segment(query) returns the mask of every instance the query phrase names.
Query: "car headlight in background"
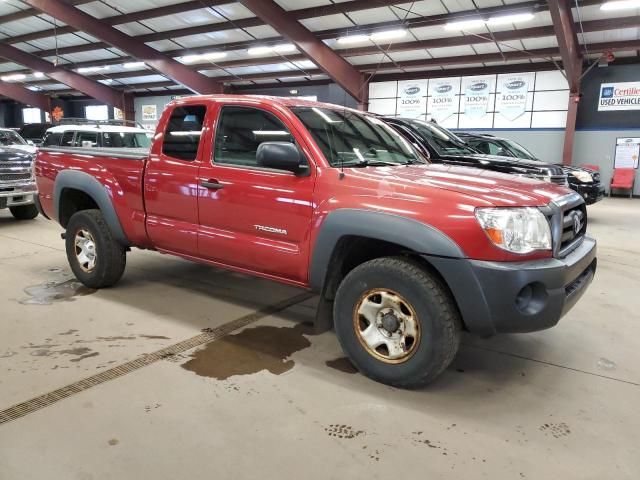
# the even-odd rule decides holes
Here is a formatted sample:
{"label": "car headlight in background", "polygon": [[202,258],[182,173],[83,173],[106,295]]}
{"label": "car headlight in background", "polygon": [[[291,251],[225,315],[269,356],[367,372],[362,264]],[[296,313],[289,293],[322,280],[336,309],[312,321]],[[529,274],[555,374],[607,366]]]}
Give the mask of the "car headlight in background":
{"label": "car headlight in background", "polygon": [[552,246],[550,225],[546,217],[538,208],[526,207],[522,208],[478,208],[475,212],[476,218],[491,241],[497,246],[510,252],[522,254],[538,250],[550,250]]}
{"label": "car headlight in background", "polygon": [[593,182],[593,178],[591,174],[589,172],[583,171],[570,171],[571,175],[578,179],[580,182],[589,183]]}

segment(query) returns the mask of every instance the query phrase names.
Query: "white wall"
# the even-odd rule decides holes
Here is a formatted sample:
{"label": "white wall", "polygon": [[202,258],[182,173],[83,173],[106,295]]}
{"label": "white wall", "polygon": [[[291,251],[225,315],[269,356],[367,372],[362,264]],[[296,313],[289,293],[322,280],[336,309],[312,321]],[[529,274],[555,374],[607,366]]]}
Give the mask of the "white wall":
{"label": "white wall", "polygon": [[[511,74],[489,75],[482,75],[470,77],[452,77],[459,86],[456,96],[458,108],[456,112],[440,124],[448,128],[469,130],[478,129],[506,129],[565,128],[569,96],[568,84],[561,71],[518,73],[528,79],[528,92],[525,113],[513,121],[507,120],[496,108],[496,95],[502,78]],[[399,96],[399,81],[373,82],[369,85],[369,111],[383,115],[396,116]],[[465,80],[480,78],[489,81],[491,91],[487,115],[479,118],[470,118],[465,115],[465,93],[464,88]],[[424,113],[420,118],[430,120],[429,103],[428,99],[431,95],[431,89],[427,87],[427,91]],[[429,85],[442,79],[422,80]]]}

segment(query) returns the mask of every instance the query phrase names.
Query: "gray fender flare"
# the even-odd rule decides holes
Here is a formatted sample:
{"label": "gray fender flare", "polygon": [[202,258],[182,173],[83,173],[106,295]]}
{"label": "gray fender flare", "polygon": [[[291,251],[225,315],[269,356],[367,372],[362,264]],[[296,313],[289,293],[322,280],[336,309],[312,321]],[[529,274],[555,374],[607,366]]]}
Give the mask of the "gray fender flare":
{"label": "gray fender flare", "polygon": [[412,219],[382,212],[354,209],[341,209],[330,212],[320,227],[311,260],[309,279],[310,286],[313,291],[321,292],[327,275],[327,271],[335,248],[341,238],[345,236],[360,236],[394,243],[420,254],[453,258],[465,258],[464,254],[460,247],[450,238],[434,227]]}
{"label": "gray fender flare", "polygon": [[96,179],[89,174],[81,171],[73,170],[63,170],[58,173],[55,180],[53,197],[55,221],[60,221],[59,210],[62,191],[66,188],[72,188],[83,192],[90,196],[96,203],[100,209],[106,222],[115,238],[118,242],[126,246],[130,244],[129,240],[125,234],[106,188]]}

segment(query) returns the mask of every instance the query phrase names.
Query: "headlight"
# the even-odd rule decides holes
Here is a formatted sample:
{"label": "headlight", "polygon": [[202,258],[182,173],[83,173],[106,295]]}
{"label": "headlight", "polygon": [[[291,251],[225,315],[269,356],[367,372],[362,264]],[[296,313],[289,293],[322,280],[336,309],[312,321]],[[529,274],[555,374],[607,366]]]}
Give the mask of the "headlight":
{"label": "headlight", "polygon": [[569,173],[582,182],[589,183],[593,182],[593,178],[591,174],[589,172],[583,171],[572,171]]}
{"label": "headlight", "polygon": [[510,252],[523,254],[538,250],[550,250],[552,246],[550,226],[545,216],[539,209],[530,207],[522,208],[478,208],[475,212],[476,218],[491,241],[497,246]]}

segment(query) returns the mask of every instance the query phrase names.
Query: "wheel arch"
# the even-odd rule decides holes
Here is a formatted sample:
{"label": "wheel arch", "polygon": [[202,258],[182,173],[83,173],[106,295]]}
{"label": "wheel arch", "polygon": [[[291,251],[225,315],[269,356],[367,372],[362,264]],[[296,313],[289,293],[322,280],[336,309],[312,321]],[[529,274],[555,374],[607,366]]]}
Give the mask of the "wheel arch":
{"label": "wheel arch", "polygon": [[[322,224],[316,239],[310,265],[309,283],[312,290],[328,294],[330,300],[340,281],[351,269],[365,261],[382,256],[403,254],[411,256],[421,263],[428,264],[422,255],[458,258],[463,258],[464,254],[460,247],[450,238],[434,227],[412,219],[382,212],[378,212],[354,209],[341,209],[330,213]],[[430,264],[433,270],[438,270]]]}
{"label": "wheel arch", "polygon": [[130,243],[123,229],[112,202],[111,196],[103,184],[88,173],[75,170],[62,170],[56,177],[53,195],[54,217],[64,228],[74,212],[95,208],[100,210],[115,239],[123,245],[128,247]]}

